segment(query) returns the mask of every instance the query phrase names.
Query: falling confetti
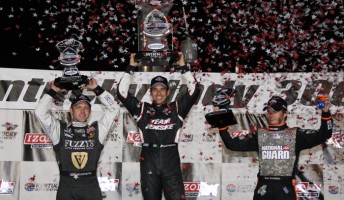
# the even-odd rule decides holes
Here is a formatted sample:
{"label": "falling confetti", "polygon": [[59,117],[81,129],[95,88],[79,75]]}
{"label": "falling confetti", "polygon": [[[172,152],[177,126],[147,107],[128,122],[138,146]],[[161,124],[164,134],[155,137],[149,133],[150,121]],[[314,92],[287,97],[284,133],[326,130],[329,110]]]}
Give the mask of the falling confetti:
{"label": "falling confetti", "polygon": [[[194,46],[198,51],[198,61],[192,64],[193,70],[207,72],[226,72],[249,73],[278,72],[336,72],[344,68],[344,24],[343,0],[323,1],[234,1],[197,1],[170,1],[174,4],[167,17],[174,28],[169,42],[174,44],[175,50],[180,50],[180,43],[188,32],[196,42]],[[8,1],[0,3],[1,31],[1,53],[2,66],[7,67],[34,68],[49,69],[56,68],[58,53],[55,48],[56,42],[69,38],[73,38],[81,41],[85,48],[81,53],[82,59],[80,66],[80,70],[123,71],[129,62],[129,53],[137,51],[137,31],[139,26],[137,20],[140,8],[135,0],[122,1],[114,0],[109,1],[85,0],[63,2],[55,0],[33,1]],[[182,8],[185,8],[188,31],[186,29]]]}

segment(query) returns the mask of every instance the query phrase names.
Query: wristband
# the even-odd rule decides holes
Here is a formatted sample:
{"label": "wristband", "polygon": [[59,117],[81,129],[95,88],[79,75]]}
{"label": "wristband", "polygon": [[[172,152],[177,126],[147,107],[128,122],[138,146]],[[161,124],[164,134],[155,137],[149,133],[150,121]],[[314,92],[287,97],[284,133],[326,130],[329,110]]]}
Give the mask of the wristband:
{"label": "wristband", "polygon": [[98,85],[97,87],[93,89],[93,91],[96,95],[97,96],[101,95],[105,90],[101,87]]}
{"label": "wristband", "polygon": [[332,117],[330,112],[322,112],[321,117],[322,119],[327,120],[331,119]]}
{"label": "wristband", "polygon": [[55,98],[57,94],[58,93],[54,90],[52,89],[48,89],[50,90],[46,93],[49,95],[53,98]]}
{"label": "wristband", "polygon": [[186,73],[186,72],[190,71],[188,66],[185,65],[180,67],[181,73],[182,74]]}
{"label": "wristband", "polygon": [[218,129],[221,131],[229,129],[228,128],[228,126],[224,127]]}

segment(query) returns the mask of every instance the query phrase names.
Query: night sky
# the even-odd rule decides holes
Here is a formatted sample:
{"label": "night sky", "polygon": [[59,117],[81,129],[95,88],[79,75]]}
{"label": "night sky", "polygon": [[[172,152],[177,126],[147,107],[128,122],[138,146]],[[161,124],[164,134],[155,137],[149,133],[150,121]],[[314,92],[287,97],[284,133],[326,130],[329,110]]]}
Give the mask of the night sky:
{"label": "night sky", "polygon": [[[289,1],[277,0],[263,1],[186,0],[182,1],[171,1],[173,6],[167,17],[173,27],[173,43],[176,51],[180,49],[180,44],[186,32],[182,8],[187,12],[188,31],[194,38],[197,44],[199,59],[192,67],[194,71],[213,72],[234,72],[236,67],[242,73],[263,72],[336,72],[344,69],[344,6],[342,0],[309,0]],[[123,71],[128,64],[130,52],[137,52],[137,32],[138,28],[137,17],[139,6],[134,5],[140,1],[76,0],[63,1],[59,0],[0,0],[0,36],[1,42],[0,46],[2,67],[41,69],[50,69],[58,67],[58,59],[59,53],[55,47],[56,43],[64,39],[73,38],[82,42],[84,50],[80,52],[82,58],[79,69],[84,70],[111,71]]]}

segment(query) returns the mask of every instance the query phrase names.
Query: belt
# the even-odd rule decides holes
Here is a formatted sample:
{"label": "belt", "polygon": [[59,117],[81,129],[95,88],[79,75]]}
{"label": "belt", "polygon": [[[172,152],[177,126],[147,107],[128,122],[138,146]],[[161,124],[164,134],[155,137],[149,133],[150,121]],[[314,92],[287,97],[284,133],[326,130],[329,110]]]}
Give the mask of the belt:
{"label": "belt", "polygon": [[164,148],[175,147],[179,145],[177,143],[167,144],[157,144],[147,143],[143,143],[142,146],[143,147],[159,148]]}
{"label": "belt", "polygon": [[273,180],[280,181],[290,181],[294,179],[290,176],[259,176],[258,178],[262,180],[268,180],[275,181]]}
{"label": "belt", "polygon": [[60,174],[62,176],[69,177],[73,177],[74,179],[78,179],[80,177],[87,177],[96,176],[96,171],[82,172],[73,172],[61,171]]}

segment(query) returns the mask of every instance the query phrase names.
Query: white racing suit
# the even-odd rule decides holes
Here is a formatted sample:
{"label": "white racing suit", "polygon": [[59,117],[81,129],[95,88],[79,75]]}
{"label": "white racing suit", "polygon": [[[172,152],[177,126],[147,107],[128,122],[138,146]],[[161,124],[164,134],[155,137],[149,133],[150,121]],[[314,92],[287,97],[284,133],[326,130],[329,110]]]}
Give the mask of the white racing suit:
{"label": "white racing suit", "polygon": [[57,193],[57,200],[101,200],[102,197],[96,173],[98,161],[102,150],[104,141],[120,111],[119,105],[114,100],[112,95],[98,86],[99,94],[96,94],[101,103],[106,107],[105,111],[101,119],[92,123],[82,122],[74,122],[68,124],[59,120],[55,119],[50,110],[54,100],[53,96],[57,93],[51,90],[46,94],[44,94],[35,111],[35,114],[42,126],[44,131],[51,139],[60,171],[60,178],[59,187]]}

